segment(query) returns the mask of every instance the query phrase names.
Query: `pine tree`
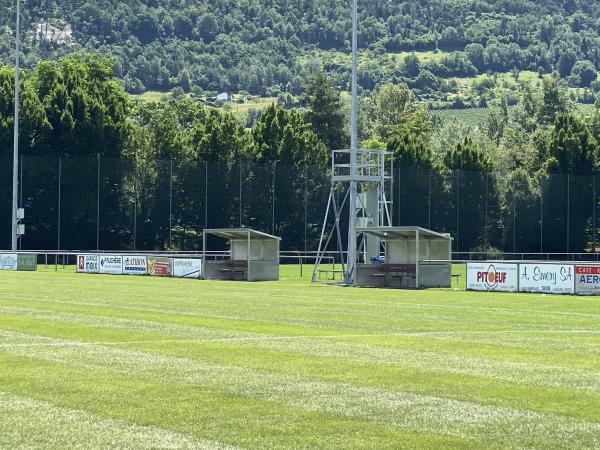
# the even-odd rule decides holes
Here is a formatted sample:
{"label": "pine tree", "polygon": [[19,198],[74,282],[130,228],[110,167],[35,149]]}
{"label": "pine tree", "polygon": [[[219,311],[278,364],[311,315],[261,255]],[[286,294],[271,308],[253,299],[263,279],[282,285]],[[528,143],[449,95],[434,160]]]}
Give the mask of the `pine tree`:
{"label": "pine tree", "polygon": [[326,74],[320,69],[312,79],[307,91],[307,102],[308,110],[306,116],[307,121],[311,123],[316,134],[326,145],[331,150],[340,149],[346,147],[348,141],[345,130],[345,122],[340,99],[340,93],[332,87]]}

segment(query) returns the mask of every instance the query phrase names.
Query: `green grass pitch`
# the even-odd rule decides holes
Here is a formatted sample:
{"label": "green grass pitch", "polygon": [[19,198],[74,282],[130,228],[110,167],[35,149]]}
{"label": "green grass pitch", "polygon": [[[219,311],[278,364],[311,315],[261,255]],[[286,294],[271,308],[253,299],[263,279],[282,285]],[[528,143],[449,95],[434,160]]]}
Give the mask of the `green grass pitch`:
{"label": "green grass pitch", "polygon": [[73,274],[74,268],[26,273],[0,272],[0,448],[440,448],[600,448],[600,299],[555,296],[472,293],[456,290],[405,291],[346,288],[311,284],[298,276],[298,266],[282,268],[282,282],[257,284]]}

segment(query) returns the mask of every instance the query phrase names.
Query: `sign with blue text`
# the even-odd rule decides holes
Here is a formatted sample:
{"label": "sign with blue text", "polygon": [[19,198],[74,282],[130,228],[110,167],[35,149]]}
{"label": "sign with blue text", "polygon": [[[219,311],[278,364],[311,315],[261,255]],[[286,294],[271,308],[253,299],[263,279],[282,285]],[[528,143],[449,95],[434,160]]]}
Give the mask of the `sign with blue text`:
{"label": "sign with blue text", "polygon": [[575,269],[573,265],[551,264],[520,264],[519,287],[520,292],[559,294],[574,294],[575,290]]}
{"label": "sign with blue text", "polygon": [[575,267],[576,278],[575,282],[576,288],[576,293],[579,295],[600,295],[600,265],[579,265]]}
{"label": "sign with blue text", "polygon": [[119,255],[101,255],[99,258],[99,273],[104,274],[123,275],[123,257]]}
{"label": "sign with blue text", "polygon": [[202,259],[173,259],[173,276],[183,278],[199,278],[201,275]]}
{"label": "sign with blue text", "polygon": [[147,257],[138,255],[124,255],[123,258],[123,274],[128,275],[147,275]]}
{"label": "sign with blue text", "polygon": [[16,271],[18,266],[18,258],[17,254],[0,254],[0,270],[7,270]]}

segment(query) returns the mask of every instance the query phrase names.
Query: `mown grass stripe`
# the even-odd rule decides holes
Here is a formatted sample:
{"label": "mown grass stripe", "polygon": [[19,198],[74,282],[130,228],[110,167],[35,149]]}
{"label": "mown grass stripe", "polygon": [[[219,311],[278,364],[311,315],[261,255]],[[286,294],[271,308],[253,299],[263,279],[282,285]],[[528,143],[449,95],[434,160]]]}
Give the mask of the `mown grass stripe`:
{"label": "mown grass stripe", "polygon": [[0,391],[0,447],[15,449],[82,448],[139,448],[223,450],[232,450],[236,448],[213,441],[196,439],[186,435],[151,426],[143,426],[123,420],[116,420],[98,416],[85,411],[75,410],[57,406],[50,403]]}
{"label": "mown grass stripe", "polygon": [[[429,372],[462,374],[524,384],[574,388],[600,391],[600,379],[598,375],[599,361],[595,361],[595,368],[573,367],[573,359],[562,361],[560,365],[555,361],[540,362],[535,360],[525,362],[486,357],[475,352],[457,355],[446,351],[442,352],[416,348],[390,347],[363,344],[359,342],[346,342],[361,337],[389,337],[416,336],[420,333],[397,333],[386,336],[380,335],[359,335],[313,336],[305,340],[302,336],[275,336],[230,332],[219,330],[189,327],[173,327],[172,331],[163,324],[95,316],[91,317],[52,313],[48,315],[42,311],[27,309],[16,309],[23,316],[38,320],[42,319],[51,321],[55,327],[58,322],[99,328],[104,331],[111,328],[122,330],[145,332],[140,336],[139,343],[155,343],[182,342],[184,338],[195,337],[187,342],[220,342],[306,354],[317,357],[336,358],[376,365],[401,365]],[[62,344],[51,342],[1,344],[2,347],[18,345],[22,347],[40,345],[50,346]],[[69,346],[94,345],[92,339],[91,343],[73,341]],[[165,338],[178,334],[182,339],[173,340]],[[115,340],[115,344],[129,343],[134,341]],[[578,330],[570,330],[568,334],[576,334]],[[36,321],[28,321],[28,328]],[[0,308],[4,310],[6,319],[6,312],[11,308]],[[53,327],[46,327],[48,331]]]}
{"label": "mown grass stripe", "polygon": [[275,374],[234,366],[217,364],[207,361],[201,361],[104,346],[71,347],[67,345],[41,349],[31,348],[25,349],[14,348],[3,350],[13,354],[100,370],[107,370],[133,377],[140,377],[159,380],[164,383],[225,386],[232,394],[281,403],[311,411],[322,412],[333,415],[357,417],[399,426],[415,431],[437,432],[456,437],[475,438],[484,441],[491,439],[509,443],[507,434],[514,440],[535,439],[549,444],[558,439],[567,439],[575,446],[600,446],[600,423],[575,420],[550,414],[541,414],[530,411],[499,407],[460,400],[342,383],[328,382],[291,375]]}
{"label": "mown grass stripe", "polygon": [[[400,443],[407,448],[479,448],[477,441],[440,435],[436,433],[419,433],[374,421],[330,415],[239,395],[233,395],[222,386],[188,385],[129,377],[116,372],[10,355],[0,352],[0,365],[3,369],[0,386],[5,385],[14,392],[71,409],[90,411],[96,416],[139,423],[145,426],[157,426],[190,436],[230,443],[238,447],[261,448],[394,448]],[[58,428],[48,432],[47,443],[69,431]],[[0,448],[3,447],[0,433]]]}

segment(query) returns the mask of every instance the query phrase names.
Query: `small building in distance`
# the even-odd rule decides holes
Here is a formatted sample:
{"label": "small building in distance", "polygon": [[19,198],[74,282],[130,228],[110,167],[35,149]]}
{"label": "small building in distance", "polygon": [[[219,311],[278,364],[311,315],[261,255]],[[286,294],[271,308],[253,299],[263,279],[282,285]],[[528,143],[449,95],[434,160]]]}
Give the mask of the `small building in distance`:
{"label": "small building in distance", "polygon": [[228,93],[224,92],[217,95],[216,100],[216,101],[227,102],[234,102],[235,98],[234,98],[233,94]]}

